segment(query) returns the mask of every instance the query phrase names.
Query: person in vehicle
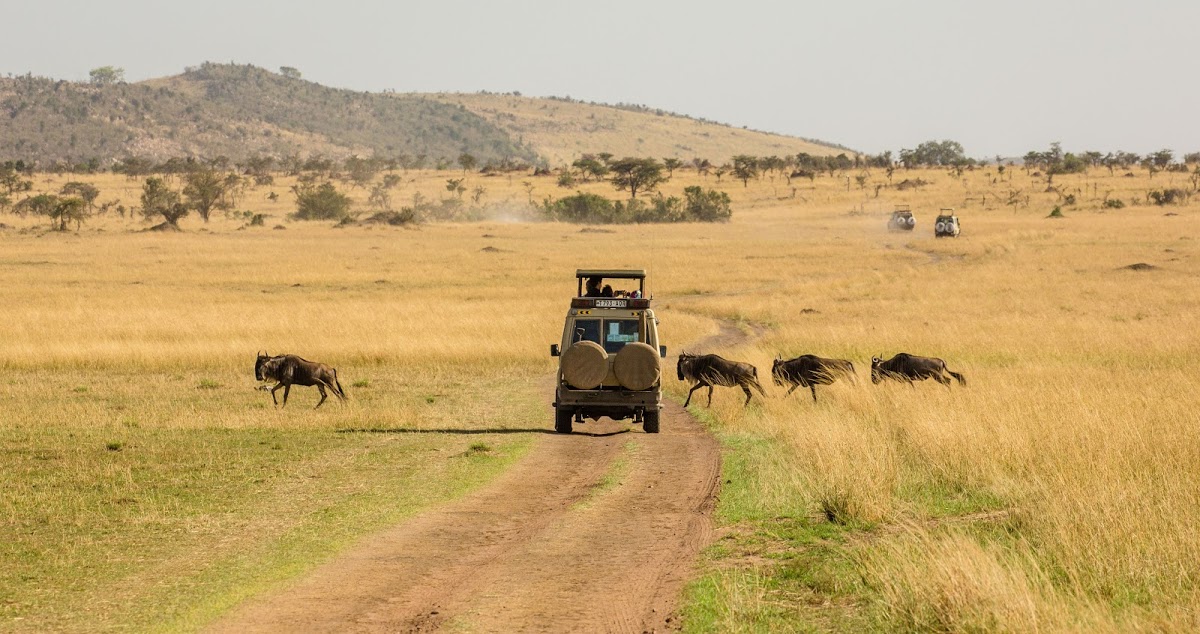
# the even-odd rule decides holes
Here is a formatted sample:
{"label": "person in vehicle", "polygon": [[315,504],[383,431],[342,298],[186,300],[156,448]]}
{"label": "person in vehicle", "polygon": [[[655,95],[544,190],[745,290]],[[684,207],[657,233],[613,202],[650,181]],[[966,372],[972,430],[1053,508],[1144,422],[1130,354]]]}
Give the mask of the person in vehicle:
{"label": "person in vehicle", "polygon": [[598,297],[602,296],[602,291],[601,284],[603,280],[599,277],[590,277],[586,279],[585,288],[585,293],[584,297]]}

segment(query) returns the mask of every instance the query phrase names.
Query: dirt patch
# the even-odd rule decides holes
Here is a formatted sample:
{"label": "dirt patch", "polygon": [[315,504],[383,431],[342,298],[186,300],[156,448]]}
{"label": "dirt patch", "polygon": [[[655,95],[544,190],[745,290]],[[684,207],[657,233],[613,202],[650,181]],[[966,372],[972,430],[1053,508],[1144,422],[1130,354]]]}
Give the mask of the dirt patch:
{"label": "dirt patch", "polygon": [[[210,628],[215,632],[337,632],[516,631],[662,631],[679,623],[674,611],[683,583],[693,575],[696,553],[712,539],[712,513],[719,480],[719,448],[716,440],[675,403],[667,403],[659,435],[645,435],[627,423],[605,421],[578,426],[575,435],[544,435],[523,461],[486,488],[380,534],[286,588],[248,604]],[[594,496],[618,455],[628,462],[619,483]],[[590,495],[589,505],[576,505]]]}

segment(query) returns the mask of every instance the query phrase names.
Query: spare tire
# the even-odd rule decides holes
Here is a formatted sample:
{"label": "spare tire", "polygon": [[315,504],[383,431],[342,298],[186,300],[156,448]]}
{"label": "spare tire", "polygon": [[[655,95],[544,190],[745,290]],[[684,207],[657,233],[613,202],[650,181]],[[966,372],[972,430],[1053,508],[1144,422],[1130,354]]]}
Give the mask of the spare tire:
{"label": "spare tire", "polygon": [[614,363],[614,372],[617,379],[624,388],[637,391],[647,390],[654,386],[659,380],[661,372],[658,351],[646,343],[635,342],[626,344],[617,354]]}
{"label": "spare tire", "polygon": [[915,218],[910,216],[906,219],[906,223],[910,226],[914,226],[915,224]]}
{"label": "spare tire", "polygon": [[946,231],[946,224],[942,222],[938,222],[936,225],[935,229],[937,233],[942,233]]}
{"label": "spare tire", "polygon": [[593,389],[601,385],[608,373],[607,353],[600,345],[594,342],[585,340],[573,344],[562,354],[560,364],[563,377],[570,386],[579,389]]}

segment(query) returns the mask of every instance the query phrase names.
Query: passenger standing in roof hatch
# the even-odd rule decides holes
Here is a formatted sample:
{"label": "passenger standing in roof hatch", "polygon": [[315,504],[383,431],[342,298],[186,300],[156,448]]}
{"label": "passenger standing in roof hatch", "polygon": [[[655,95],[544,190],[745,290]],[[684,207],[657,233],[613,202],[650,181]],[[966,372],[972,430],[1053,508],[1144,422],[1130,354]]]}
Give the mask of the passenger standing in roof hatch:
{"label": "passenger standing in roof hatch", "polygon": [[600,297],[602,293],[601,285],[602,281],[602,277],[589,277],[586,282],[585,297]]}
{"label": "passenger standing in roof hatch", "polygon": [[614,291],[610,285],[604,285],[603,289],[601,293],[601,297],[614,297]]}

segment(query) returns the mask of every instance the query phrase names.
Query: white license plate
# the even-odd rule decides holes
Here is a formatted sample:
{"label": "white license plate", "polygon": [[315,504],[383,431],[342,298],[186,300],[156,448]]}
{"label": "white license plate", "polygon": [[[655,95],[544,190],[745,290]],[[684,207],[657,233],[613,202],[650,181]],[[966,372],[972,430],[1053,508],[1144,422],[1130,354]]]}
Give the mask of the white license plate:
{"label": "white license plate", "polygon": [[600,308],[625,308],[627,305],[627,301],[622,299],[597,299],[595,302],[595,307]]}

